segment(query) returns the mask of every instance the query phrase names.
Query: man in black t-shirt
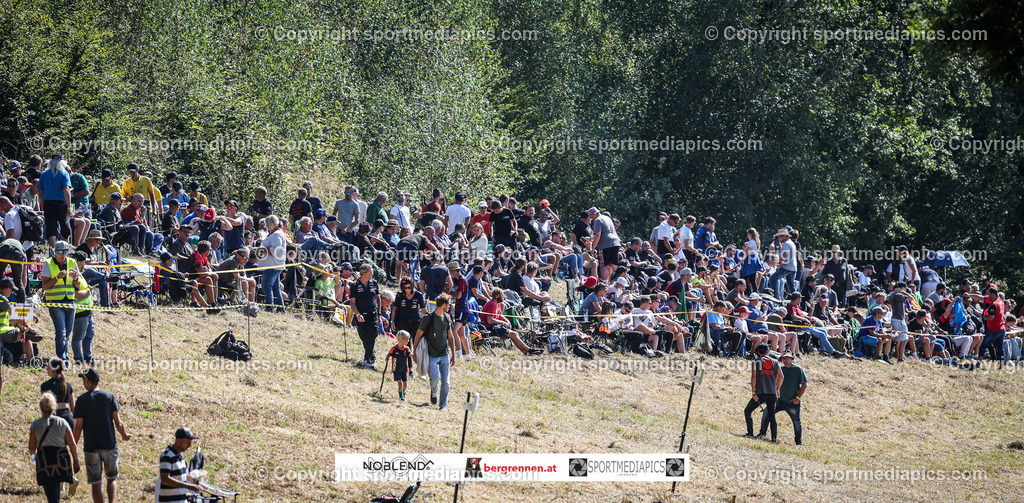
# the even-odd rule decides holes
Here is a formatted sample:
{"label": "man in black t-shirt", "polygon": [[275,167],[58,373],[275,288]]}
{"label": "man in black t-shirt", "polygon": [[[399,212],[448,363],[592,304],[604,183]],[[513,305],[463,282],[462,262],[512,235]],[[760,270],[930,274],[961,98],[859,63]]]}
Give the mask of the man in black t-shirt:
{"label": "man in black t-shirt", "polygon": [[432,243],[430,238],[433,237],[434,231],[433,227],[428,227],[423,228],[422,233],[415,233],[400,239],[396,247],[395,274],[397,283],[400,283],[404,275],[405,266],[408,265],[410,276],[414,283],[418,283],[419,279],[419,263],[422,252],[428,250],[437,251],[437,247]]}
{"label": "man in black t-shirt", "polygon": [[298,196],[291,204],[289,208],[289,217],[293,230],[296,226],[296,222],[303,217],[308,216],[312,217],[312,206],[306,198],[307,197],[307,193],[306,189],[300,188],[298,191]]}
{"label": "man in black t-shirt", "polygon": [[581,241],[583,237],[593,237],[593,230],[590,224],[591,223],[591,219],[587,210],[580,213],[580,220],[575,225],[570,235],[571,243],[585,250],[587,248]]}
{"label": "man in black t-shirt", "polygon": [[263,186],[256,188],[254,192],[255,198],[250,207],[249,214],[253,219],[258,226],[259,220],[273,214],[273,210],[270,201],[266,199],[267,191]]}
{"label": "man in black t-shirt", "polygon": [[100,484],[104,474],[107,479],[106,493],[111,501],[115,501],[118,472],[118,454],[115,427],[125,442],[133,437],[128,433],[119,417],[119,405],[113,394],[97,389],[100,377],[96,369],[90,368],[79,374],[83,381],[83,386],[86,392],[77,397],[74,409],[75,426],[74,435],[76,442],[80,440],[84,432],[84,442],[83,449],[85,456],[87,482],[91,487],[94,501],[102,501],[102,489]]}
{"label": "man in black t-shirt", "polygon": [[778,395],[784,379],[781,368],[778,361],[768,356],[768,345],[761,343],[755,350],[757,356],[752,363],[751,372],[751,382],[752,396],[744,411],[747,432],[745,436],[749,438],[754,438],[753,431],[752,412],[763,404],[767,406],[763,411],[760,429],[757,438],[764,436],[770,425],[771,431],[771,441],[776,443],[777,433],[777,424],[775,420],[775,409]]}
{"label": "man in black t-shirt", "polygon": [[497,201],[493,201],[491,205],[492,210],[488,218],[491,223],[491,233],[494,244],[503,244],[506,248],[515,249],[516,245],[516,240],[517,222],[511,210],[502,207],[501,203]]}

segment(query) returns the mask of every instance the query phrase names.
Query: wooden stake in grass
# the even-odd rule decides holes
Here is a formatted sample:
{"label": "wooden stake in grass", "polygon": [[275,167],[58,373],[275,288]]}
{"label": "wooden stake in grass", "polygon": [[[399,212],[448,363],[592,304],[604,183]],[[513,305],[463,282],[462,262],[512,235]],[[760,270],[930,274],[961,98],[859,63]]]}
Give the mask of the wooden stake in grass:
{"label": "wooden stake in grass", "polygon": [[388,364],[389,360],[391,359],[391,355],[388,355],[385,359],[384,367],[382,373],[380,388],[378,392],[378,396],[383,396],[382,393],[385,376],[387,372]]}

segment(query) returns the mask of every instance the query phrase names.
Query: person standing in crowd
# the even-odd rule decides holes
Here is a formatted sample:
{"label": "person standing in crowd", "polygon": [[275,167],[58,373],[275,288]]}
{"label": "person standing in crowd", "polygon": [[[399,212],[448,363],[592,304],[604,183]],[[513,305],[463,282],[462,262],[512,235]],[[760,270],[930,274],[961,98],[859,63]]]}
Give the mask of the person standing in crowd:
{"label": "person standing in crowd", "polygon": [[[454,204],[447,207],[444,214],[444,220],[445,226],[448,230],[449,235],[453,234],[457,224],[462,223],[465,228],[469,228],[472,215],[472,210],[466,204],[467,195],[459,191],[455,196]],[[539,246],[539,242],[534,245]]]}
{"label": "person standing in crowd", "polygon": [[779,395],[774,414],[784,410],[790,417],[793,424],[795,445],[802,445],[802,428],[800,418],[800,404],[807,387],[807,379],[804,370],[799,366],[794,364],[794,357],[792,353],[787,351],[781,358],[783,364],[782,371],[782,383],[779,389]]}
{"label": "person standing in crowd", "polygon": [[379,220],[386,223],[389,219],[387,210],[384,209],[387,199],[387,194],[384,192],[379,192],[374,201],[367,206],[366,212],[367,212],[365,221],[372,224]]}
{"label": "person standing in crowd", "polygon": [[281,288],[281,277],[287,257],[287,237],[281,227],[281,222],[276,215],[270,215],[265,220],[266,225],[269,235],[262,241],[260,251],[256,254],[259,258],[258,267],[273,267],[268,269],[263,269],[261,283],[265,301],[268,305],[267,310],[271,310],[276,305],[277,312],[284,312],[284,303]]}
{"label": "person standing in crowd", "polygon": [[71,236],[70,218],[71,212],[71,181],[67,169],[67,165],[61,154],[55,154],[47,165],[47,169],[41,174],[35,191],[42,193],[42,206],[45,222],[45,233],[49,246],[53,247],[58,238],[66,240]]}
{"label": "person standing in crowd", "polygon": [[[48,503],[56,503],[60,501],[62,483],[69,483],[69,496],[74,496],[79,481],[72,474],[81,471],[76,440],[69,425],[64,418],[54,415],[57,404],[54,394],[44,393],[39,403],[41,417],[31,423],[28,447],[29,453],[35,457],[37,483],[42,487]],[[72,463],[70,467],[66,465],[69,450]]]}
{"label": "person standing in crowd", "polygon": [[[771,432],[771,442],[777,442],[777,424],[775,420],[775,408],[780,389],[784,382],[784,376],[778,361],[768,356],[768,344],[759,344],[755,351],[757,356],[752,363],[751,378],[752,396],[744,411],[747,432],[745,436],[749,438],[762,438],[770,426]],[[766,406],[763,412],[760,429],[757,436],[753,436],[753,429],[752,412],[762,404]]]}
{"label": "person standing in crowd", "polygon": [[491,211],[488,218],[491,224],[491,236],[495,245],[501,244],[508,248],[512,249],[516,249],[516,240],[517,222],[512,211],[503,207],[501,203],[497,201],[492,201],[491,206]]}
{"label": "person standing in crowd", "polygon": [[332,215],[337,217],[339,238],[347,242],[352,243],[354,236],[351,232],[357,227],[360,220],[359,207],[353,198],[355,189],[353,186],[349,185],[344,187],[344,198],[337,201],[333,210]]}
{"label": "person standing in crowd", "polygon": [[90,368],[79,374],[83,381],[83,387],[87,391],[78,397],[74,413],[75,422],[74,431],[74,438],[76,442],[84,436],[83,450],[85,455],[87,483],[91,486],[93,501],[97,503],[103,503],[103,489],[101,485],[104,475],[107,479],[106,490],[108,503],[116,503],[118,468],[118,449],[115,426],[123,441],[129,441],[133,436],[127,432],[118,412],[120,407],[114,395],[106,391],[98,389],[100,375],[94,368]]}
{"label": "person standing in crowd", "polygon": [[64,305],[51,305],[47,308],[54,326],[55,334],[56,355],[66,362],[68,361],[67,354],[68,343],[72,336],[76,310],[74,306],[76,293],[81,288],[78,279],[77,263],[67,255],[71,252],[70,244],[65,241],[58,241],[54,246],[54,256],[47,260],[39,274],[42,281],[42,287],[44,291],[44,298],[47,303]]}
{"label": "person standing in crowd", "polygon": [[159,503],[186,501],[186,492],[200,493],[201,489],[194,481],[190,482],[190,477],[188,473],[188,465],[182,455],[189,450],[197,438],[187,426],[176,429],[174,443],[163,450],[159,459],[159,480],[155,491],[156,495],[155,501]]}
{"label": "person standing in crowd", "polygon": [[136,194],[141,194],[145,200],[149,201],[150,207],[155,214],[162,213],[162,205],[158,204],[155,194],[159,192],[153,185],[150,178],[140,175],[139,166],[135,163],[130,163],[127,168],[129,172],[129,178],[123,182],[121,189],[121,195],[123,199],[130,199]]}
{"label": "person standing in crowd", "polygon": [[612,219],[608,216],[600,213],[596,207],[592,207],[587,211],[592,222],[591,226],[594,233],[590,251],[599,258],[599,274],[601,280],[607,282],[612,273],[619,264],[619,252],[621,248],[621,242]]}
{"label": "person standing in crowd", "polygon": [[[456,364],[456,348],[453,327],[454,323],[447,311],[451,300],[447,294],[442,294],[436,300],[434,311],[422,319],[416,333],[414,345],[415,348],[424,337],[428,349],[431,404],[438,404],[440,410],[444,410],[447,406],[450,384],[450,368]],[[440,395],[437,391],[440,384]]]}
{"label": "person standing in crowd", "polygon": [[85,266],[85,253],[76,251],[73,255],[79,275],[78,274],[75,296],[76,309],[71,342],[72,351],[76,363],[87,363],[92,364],[92,355],[91,350],[94,333],[93,312],[91,308],[93,304],[91,289],[85,279],[82,272]]}
{"label": "person standing in crowd", "polygon": [[378,283],[373,277],[373,269],[369,263],[364,263],[359,270],[360,277],[351,287],[350,307],[357,323],[357,330],[364,349],[363,366],[375,370],[375,361],[374,346],[378,333],[377,329],[380,301],[380,291]]}
{"label": "person standing in crowd", "polygon": [[251,205],[249,210],[249,214],[257,222],[273,215],[273,208],[271,203],[267,198],[267,188],[260,186],[254,190],[254,200]]}
{"label": "person standing in crowd", "polygon": [[[891,305],[891,315],[890,324],[893,334],[893,342],[895,343],[896,359],[897,363],[903,363],[905,355],[905,349],[909,339],[909,332],[906,317],[905,301],[910,298],[904,282],[900,281],[895,284],[893,291],[889,295],[886,300]],[[916,354],[912,355],[916,358]]]}
{"label": "person standing in crowd", "polygon": [[679,224],[680,216],[674,213],[670,215],[655,228],[656,240],[656,249],[659,257],[668,254],[674,255],[678,250],[677,230],[676,227]]}
{"label": "person standing in crowd", "polygon": [[309,202],[312,212],[314,213],[318,210],[323,208],[321,200],[317,197],[313,195],[312,190],[312,185],[311,181],[303,181],[302,187],[306,190],[307,194],[306,200]]}
{"label": "person standing in crowd", "polygon": [[823,267],[823,277],[827,278],[830,274],[835,282],[829,287],[835,294],[837,303],[833,303],[830,298],[830,307],[844,307],[847,303],[847,293],[848,289],[847,274],[849,267],[847,260],[843,256],[840,245],[836,244],[831,247],[831,255]]}
{"label": "person standing in crowd", "polygon": [[790,292],[799,292],[799,287],[796,278],[799,270],[797,259],[797,251],[795,246],[790,237],[789,231],[783,228],[778,231],[775,236],[779,241],[779,261],[778,270],[769,278],[769,282],[776,298],[780,299],[784,299],[786,294],[786,289],[787,284]]}
{"label": "person standing in crowd", "polygon": [[108,204],[112,193],[116,192],[120,193],[121,187],[113,178],[113,172],[109,169],[103,169],[101,172],[101,180],[94,185],[92,193],[93,202],[99,207]]}
{"label": "person standing in crowd", "polygon": [[985,325],[985,334],[978,348],[978,358],[985,358],[988,347],[992,347],[996,360],[1003,360],[1003,340],[1006,334],[1005,325],[1006,309],[1005,302],[999,295],[998,289],[990,285],[985,291],[986,296],[971,293],[970,297],[982,305],[982,315]]}
{"label": "person standing in crowd", "polygon": [[308,194],[305,188],[299,188],[297,192],[297,196],[289,206],[290,229],[295,230],[298,226],[299,220],[305,217],[312,217],[312,208],[308,200],[306,199]]}

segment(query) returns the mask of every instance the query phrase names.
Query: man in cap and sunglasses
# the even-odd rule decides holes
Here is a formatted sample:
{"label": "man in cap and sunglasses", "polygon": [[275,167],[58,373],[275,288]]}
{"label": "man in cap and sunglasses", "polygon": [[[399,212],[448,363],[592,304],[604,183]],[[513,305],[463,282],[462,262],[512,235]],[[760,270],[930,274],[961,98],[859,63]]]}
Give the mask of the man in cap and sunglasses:
{"label": "man in cap and sunglasses", "polygon": [[779,388],[779,394],[774,413],[785,411],[793,421],[795,445],[802,445],[802,428],[800,418],[801,399],[807,388],[807,378],[803,369],[798,365],[794,365],[794,355],[788,351],[780,357],[783,364],[781,369],[783,378],[782,384]]}

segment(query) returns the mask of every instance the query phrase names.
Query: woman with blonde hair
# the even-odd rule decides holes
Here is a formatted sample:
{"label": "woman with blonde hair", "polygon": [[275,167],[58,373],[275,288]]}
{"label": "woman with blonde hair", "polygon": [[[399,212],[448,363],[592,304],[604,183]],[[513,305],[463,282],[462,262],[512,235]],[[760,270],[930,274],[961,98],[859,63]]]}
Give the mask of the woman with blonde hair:
{"label": "woman with blonde hair", "polygon": [[58,403],[52,393],[47,392],[42,395],[39,405],[42,416],[31,423],[28,447],[30,454],[34,455],[37,484],[42,486],[48,503],[60,502],[61,483],[70,483],[69,496],[73,496],[79,482],[74,476],[80,469],[77,447],[71,427],[64,418],[53,416]]}

